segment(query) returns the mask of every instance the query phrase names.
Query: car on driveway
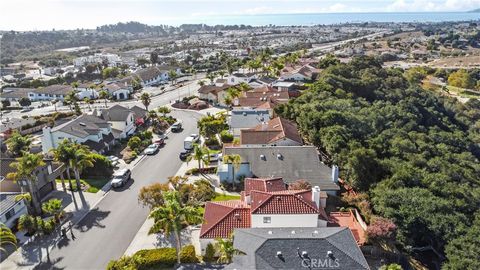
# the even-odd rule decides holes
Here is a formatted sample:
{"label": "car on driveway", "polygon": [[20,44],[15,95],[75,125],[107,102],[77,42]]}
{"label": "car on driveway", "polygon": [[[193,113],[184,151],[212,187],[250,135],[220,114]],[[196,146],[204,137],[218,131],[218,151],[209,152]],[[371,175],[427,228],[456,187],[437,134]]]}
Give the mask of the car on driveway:
{"label": "car on driveway", "polygon": [[114,167],[118,166],[120,162],[119,163],[119,158],[115,156],[112,155],[107,158],[110,160],[110,161],[113,167]]}
{"label": "car on driveway", "polygon": [[111,182],[111,186],[114,188],[116,188],[124,186],[131,178],[131,173],[130,169],[123,169],[119,170],[113,174],[113,178]]}
{"label": "car on driveway", "polygon": [[197,134],[190,134],[190,137],[192,137],[194,142],[197,143],[199,140],[199,135]]}
{"label": "car on driveway", "polygon": [[191,152],[190,150],[182,150],[179,155],[180,160],[184,161],[185,160],[187,159]]}
{"label": "car on driveway", "polygon": [[155,143],[150,145],[144,150],[144,153],[147,155],[153,155],[158,151],[159,147],[159,145]]}

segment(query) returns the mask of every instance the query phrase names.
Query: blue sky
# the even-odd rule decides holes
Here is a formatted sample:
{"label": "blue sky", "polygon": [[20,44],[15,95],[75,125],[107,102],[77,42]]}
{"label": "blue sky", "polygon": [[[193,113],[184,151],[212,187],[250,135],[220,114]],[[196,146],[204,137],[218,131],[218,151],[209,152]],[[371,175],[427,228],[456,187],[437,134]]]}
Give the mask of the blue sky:
{"label": "blue sky", "polygon": [[282,0],[278,1],[264,0],[225,0],[221,1],[183,0],[142,0],[138,1],[130,0],[82,0],[0,0],[0,30],[39,30],[89,28],[94,28],[99,25],[130,21],[137,21],[149,24],[163,24],[176,25],[184,23],[195,23],[211,16],[267,14],[304,13],[361,12],[411,12],[434,11],[463,11],[480,8],[480,0],[336,0]]}

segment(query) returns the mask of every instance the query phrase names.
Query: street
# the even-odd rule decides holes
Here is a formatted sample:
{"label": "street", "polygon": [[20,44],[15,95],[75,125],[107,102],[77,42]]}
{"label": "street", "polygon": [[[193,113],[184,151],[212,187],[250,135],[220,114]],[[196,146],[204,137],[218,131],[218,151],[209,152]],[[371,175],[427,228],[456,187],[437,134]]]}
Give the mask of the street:
{"label": "street", "polygon": [[60,249],[56,246],[50,253],[51,264],[42,264],[42,269],[105,269],[110,260],[117,259],[123,255],[137,232],[145,221],[148,215],[148,209],[140,205],[136,199],[140,188],[154,182],[166,182],[168,177],[176,173],[181,164],[177,154],[183,149],[183,140],[188,134],[197,133],[196,122],[200,115],[194,112],[173,111],[172,115],[182,120],[184,125],[184,130],[180,133],[170,133],[165,145],[156,155],[146,157],[137,164],[132,171],[132,180],[128,182],[124,188],[110,190],[105,196],[86,216],[73,230],[76,240],[70,241]]}

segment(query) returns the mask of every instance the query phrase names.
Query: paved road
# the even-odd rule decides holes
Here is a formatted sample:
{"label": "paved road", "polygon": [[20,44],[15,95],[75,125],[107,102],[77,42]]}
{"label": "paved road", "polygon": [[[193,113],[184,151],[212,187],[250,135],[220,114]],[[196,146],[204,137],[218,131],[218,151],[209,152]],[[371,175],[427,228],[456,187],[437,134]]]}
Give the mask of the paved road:
{"label": "paved road", "polygon": [[182,119],[184,126],[183,132],[170,134],[165,146],[154,156],[148,156],[139,162],[132,172],[132,180],[124,189],[116,190],[111,190],[73,230],[76,237],[76,241],[70,241],[68,245],[60,249],[56,248],[52,250],[50,257],[54,265],[47,269],[104,269],[111,259],[116,259],[123,255],[137,232],[145,221],[148,215],[148,209],[138,204],[137,198],[138,192],[141,187],[154,182],[166,182],[168,177],[174,175],[182,164],[178,157],[178,153],[183,147],[183,140],[189,133],[197,133],[196,123],[199,114],[191,112],[176,111],[172,113],[175,117]]}

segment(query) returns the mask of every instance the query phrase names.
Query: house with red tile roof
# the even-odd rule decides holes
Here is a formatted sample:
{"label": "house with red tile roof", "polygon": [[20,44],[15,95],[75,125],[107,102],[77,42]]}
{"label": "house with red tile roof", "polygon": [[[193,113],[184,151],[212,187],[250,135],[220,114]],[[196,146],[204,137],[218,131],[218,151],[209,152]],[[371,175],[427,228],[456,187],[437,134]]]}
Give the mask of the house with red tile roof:
{"label": "house with red tile roof", "polygon": [[226,102],[225,104],[225,99],[228,95],[227,90],[228,88],[233,87],[233,85],[225,84],[221,85],[204,85],[202,86],[198,89],[199,97],[202,101],[203,100],[217,104],[221,106],[227,106]]}
{"label": "house with red tile roof", "polygon": [[249,129],[244,129],[240,130],[240,145],[271,145],[294,146],[299,146],[303,145],[303,141],[298,131],[296,124],[292,122],[280,117],[275,118]]}
{"label": "house with red tile roof", "polygon": [[204,220],[200,232],[200,241],[203,251],[207,244],[215,240],[215,238],[228,238],[236,228],[263,228],[267,227],[271,228],[290,227],[326,227],[328,219],[324,210],[326,201],[327,194],[321,191],[319,187],[315,187],[310,190],[289,190],[284,182],[282,178],[246,178],[244,191],[242,191],[240,200],[235,200],[215,202],[208,202],[205,207]]}

